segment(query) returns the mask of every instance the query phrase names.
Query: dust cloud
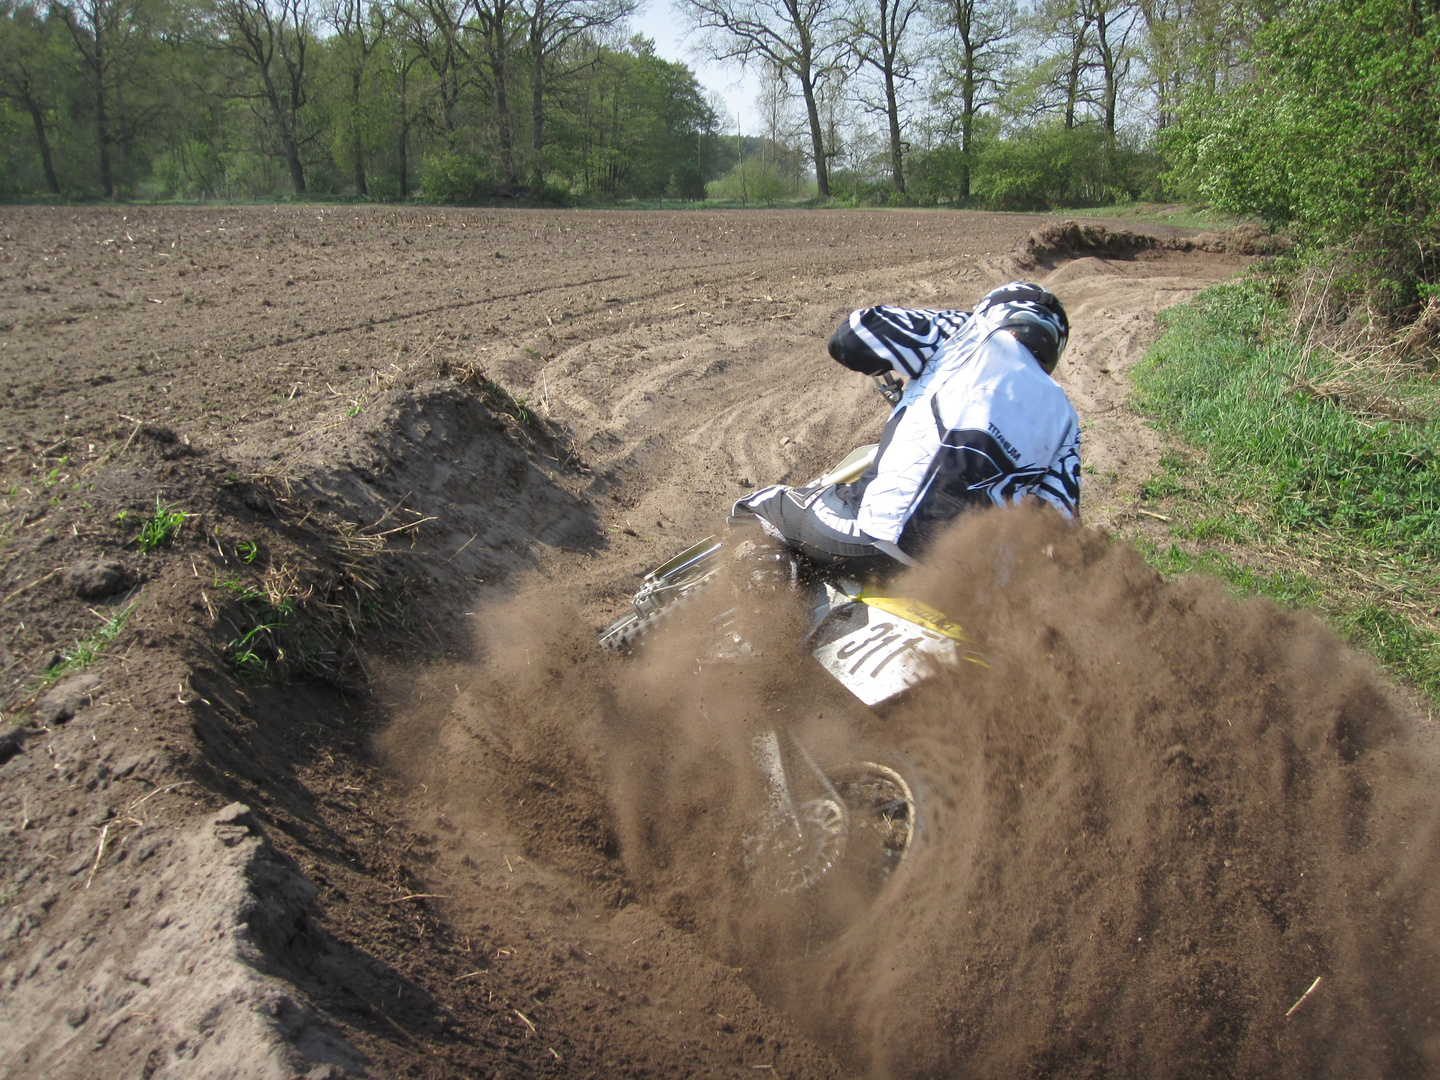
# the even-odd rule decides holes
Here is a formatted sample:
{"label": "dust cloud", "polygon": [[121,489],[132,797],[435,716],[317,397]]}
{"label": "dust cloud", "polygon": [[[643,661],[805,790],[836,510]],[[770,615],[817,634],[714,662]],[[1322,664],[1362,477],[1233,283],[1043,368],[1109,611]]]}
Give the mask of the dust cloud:
{"label": "dust cloud", "polygon": [[[966,628],[988,663],[947,668],[879,716],[860,706],[796,649],[805,618],[787,589],[726,579],[694,599],[632,659],[598,654],[589,629],[532,594],[492,620],[486,662],[434,739],[472,781],[450,787],[451,802],[538,775],[525,816],[525,844],[553,867],[595,881],[613,904],[641,903],[699,940],[858,1072],[875,1076],[1425,1076],[1440,1071],[1440,823],[1435,806],[1437,748],[1432,725],[1316,619],[1260,601],[1237,601],[1208,579],[1161,580],[1127,544],[1028,509],[967,516],[897,588],[940,609]],[[905,775],[918,799],[913,845],[878,895],[836,873],[797,893],[781,892],[754,843],[767,792],[754,764],[756,738],[777,730],[828,769],[848,760],[882,761]],[[715,639],[748,646],[717,658]]]}

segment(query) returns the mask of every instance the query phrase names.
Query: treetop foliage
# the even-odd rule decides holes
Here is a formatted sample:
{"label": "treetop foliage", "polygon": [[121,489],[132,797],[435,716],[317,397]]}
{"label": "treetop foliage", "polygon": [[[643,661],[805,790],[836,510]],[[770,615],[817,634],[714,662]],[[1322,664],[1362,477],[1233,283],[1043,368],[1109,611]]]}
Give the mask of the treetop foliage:
{"label": "treetop foliage", "polygon": [[646,40],[622,35],[635,0],[49,0],[0,0],[0,191],[90,197],[235,199],[294,193],[465,199],[537,189],[584,190],[603,196],[703,195],[703,181],[725,164],[714,112],[689,68],[660,59]]}
{"label": "treetop foliage", "polygon": [[1428,0],[1295,0],[1257,28],[1246,62],[1250,75],[1242,86],[1201,88],[1190,95],[1167,142],[1178,176],[1190,179],[1201,194],[1224,211],[1262,216],[1270,224],[1288,226],[1304,241],[1350,253],[1364,290],[1384,310],[1402,314],[1440,292],[1440,66],[1440,1]]}

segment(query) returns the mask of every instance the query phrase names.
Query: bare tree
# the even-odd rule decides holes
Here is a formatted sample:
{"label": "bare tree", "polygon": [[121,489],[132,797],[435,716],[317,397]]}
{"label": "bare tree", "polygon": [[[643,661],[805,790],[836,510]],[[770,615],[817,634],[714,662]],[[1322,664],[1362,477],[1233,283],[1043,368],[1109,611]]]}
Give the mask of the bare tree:
{"label": "bare tree", "polygon": [[259,89],[249,96],[263,106],[284,155],[296,193],[305,193],[307,186],[301,148],[308,139],[302,130],[302,113],[308,103],[310,86],[309,55],[316,36],[309,0],[216,0],[214,5],[215,41],[218,47],[239,57],[254,72]]}
{"label": "bare tree", "polygon": [[1216,90],[1221,80],[1236,67],[1238,54],[1245,48],[1253,22],[1263,18],[1262,11],[1248,11],[1231,0],[1137,0],[1144,29],[1142,55],[1154,101],[1156,126],[1161,130],[1172,125],[1182,97],[1193,86]]}
{"label": "bare tree", "polygon": [[798,181],[804,155],[795,153],[793,147],[803,143],[807,129],[806,121],[795,110],[795,96],[786,83],[786,72],[767,62],[762,65],[759,89],[755,105],[760,118],[759,145],[762,166],[784,167],[789,179]]}
{"label": "bare tree", "polygon": [[702,42],[713,59],[744,64],[765,60],[786,72],[798,85],[805,105],[819,196],[829,197],[829,177],[825,131],[819,105],[821,83],[840,70],[845,47],[845,25],[831,0],[680,0],[693,28],[703,31]]}
{"label": "bare tree", "polygon": [[1117,128],[1123,88],[1134,59],[1133,38],[1141,17],[1137,0],[1046,0],[1031,15],[1030,30],[1042,59],[1035,67],[1038,76],[1034,108],[1036,112],[1061,112],[1067,131],[1088,120],[1097,120],[1112,138]]}
{"label": "bare tree", "polygon": [[1140,10],[1135,0],[1082,0],[1088,9],[1094,30],[1094,65],[1100,74],[1100,108],[1102,126],[1113,140],[1116,130],[1121,85],[1128,76],[1134,55],[1131,40],[1139,22]]}
{"label": "bare tree", "polygon": [[568,68],[564,58],[575,54],[578,41],[596,32],[609,29],[629,18],[638,7],[638,0],[528,0],[528,9],[525,14],[531,97],[532,147],[532,177],[538,182],[544,174],[545,120],[545,98],[550,88],[570,74],[589,66],[588,59]]}
{"label": "bare tree", "polygon": [[910,81],[912,64],[908,49],[912,28],[921,11],[922,0],[854,0],[848,15],[851,48],[861,64],[873,68],[882,83],[883,103],[878,107],[866,101],[866,108],[884,113],[888,128],[890,165],[892,182],[898,191],[905,192],[898,84]]}

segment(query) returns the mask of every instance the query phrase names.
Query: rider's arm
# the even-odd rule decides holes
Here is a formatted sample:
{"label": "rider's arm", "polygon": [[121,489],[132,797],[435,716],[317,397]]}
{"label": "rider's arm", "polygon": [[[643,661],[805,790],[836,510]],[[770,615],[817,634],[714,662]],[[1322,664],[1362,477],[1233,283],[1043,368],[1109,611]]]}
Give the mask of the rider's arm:
{"label": "rider's arm", "polygon": [[829,343],[830,356],[846,367],[870,375],[881,375],[888,371],[909,378],[918,377],[930,360],[947,340],[962,329],[971,316],[966,311],[911,309],[888,306],[877,306],[855,311],[837,328]]}
{"label": "rider's arm", "polygon": [[1081,480],[1081,462],[1079,450],[1079,427],[1071,427],[1045,474],[1039,478],[1030,493],[1049,503],[1071,520],[1077,519]]}

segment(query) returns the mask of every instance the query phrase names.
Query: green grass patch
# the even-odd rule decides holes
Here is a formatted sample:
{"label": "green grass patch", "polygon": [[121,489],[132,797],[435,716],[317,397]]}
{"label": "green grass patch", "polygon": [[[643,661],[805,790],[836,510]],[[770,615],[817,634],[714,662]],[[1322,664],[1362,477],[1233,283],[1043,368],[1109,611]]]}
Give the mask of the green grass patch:
{"label": "green grass patch", "polygon": [[[148,553],[160,547],[171,544],[190,515],[174,505],[163,505],[157,494],[155,512],[140,520],[137,542],[141,551]],[[123,523],[130,516],[128,511],[121,511],[116,517]]]}
{"label": "green grass patch", "polygon": [[1189,447],[1189,454],[1167,456],[1142,486],[1141,499],[1165,504],[1174,537],[1188,543],[1149,551],[1151,561],[1166,573],[1202,571],[1219,575],[1241,593],[1265,595],[1287,604],[1319,607],[1336,627],[1400,676],[1440,700],[1440,454],[1440,409],[1433,375],[1377,369],[1306,350],[1291,334],[1282,289],[1275,280],[1257,277],[1208,289],[1163,317],[1167,330],[1133,374],[1137,406]]}
{"label": "green grass patch", "polygon": [[47,684],[52,683],[68,674],[88,668],[113,641],[119,635],[135,608],[133,603],[119,608],[110,616],[102,620],[100,626],[82,636],[61,655],[61,662],[44,672],[43,681]]}
{"label": "green grass patch", "polygon": [[1201,229],[1222,230],[1234,228],[1251,220],[1217,212],[1209,207],[1148,202],[1134,202],[1095,207],[1063,209],[1055,211],[1067,217],[1126,219],[1139,223],[1154,223]]}

